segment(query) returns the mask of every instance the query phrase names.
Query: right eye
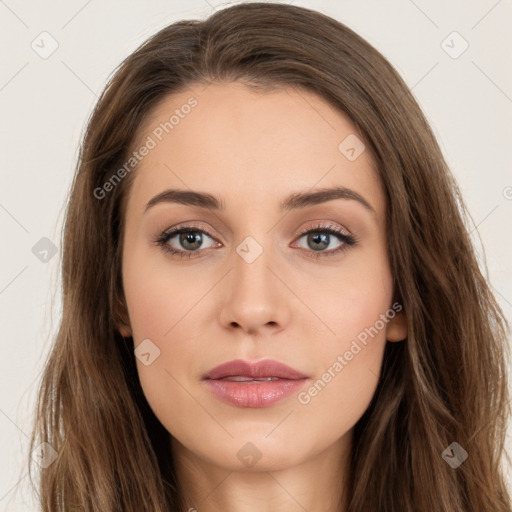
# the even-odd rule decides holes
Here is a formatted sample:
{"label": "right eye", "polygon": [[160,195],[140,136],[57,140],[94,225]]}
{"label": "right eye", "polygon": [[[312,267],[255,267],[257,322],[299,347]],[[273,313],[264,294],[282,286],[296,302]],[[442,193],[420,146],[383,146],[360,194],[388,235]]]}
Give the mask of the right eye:
{"label": "right eye", "polygon": [[[186,257],[195,257],[195,253],[200,251],[204,235],[213,240],[213,237],[204,230],[193,226],[189,226],[187,227],[178,227],[162,232],[155,241],[165,251],[173,256]],[[173,239],[177,237],[177,242],[182,248],[177,248],[169,243]]]}

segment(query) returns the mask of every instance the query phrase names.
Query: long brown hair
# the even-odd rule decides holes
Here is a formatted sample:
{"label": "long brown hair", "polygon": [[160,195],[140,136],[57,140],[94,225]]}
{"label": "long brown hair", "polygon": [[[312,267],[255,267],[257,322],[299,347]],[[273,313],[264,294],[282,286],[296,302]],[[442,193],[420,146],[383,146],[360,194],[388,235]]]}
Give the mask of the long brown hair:
{"label": "long brown hair", "polygon": [[[267,3],[243,3],[215,12],[208,19],[176,22],[156,33],[121,63],[105,88],[89,120],[80,151],[65,222],[62,259],[63,318],[43,373],[29,451],[46,441],[59,456],[40,473],[39,493],[42,511],[120,511],[127,512],[185,510],[166,431],[149,408],[139,383],[133,352],[133,339],[124,339],[116,329],[126,316],[121,274],[124,204],[135,170],[111,186],[103,198],[96,193],[130,157],[136,145],[139,129],[150,112],[163,98],[195,84],[225,83],[237,80],[258,90],[286,87],[313,91],[351,119],[372,155],[386,195],[388,254],[394,280],[394,293],[407,315],[408,337],[403,343],[387,343],[380,380],[369,408],[355,426],[348,485],[349,512],[437,512],[509,512],[512,508],[501,465],[509,416],[507,322],[483,276],[468,233],[470,217],[430,127],[406,84],[385,58],[357,34],[334,19],[304,7]],[[457,469],[452,468],[441,455],[455,441],[469,456]]]}

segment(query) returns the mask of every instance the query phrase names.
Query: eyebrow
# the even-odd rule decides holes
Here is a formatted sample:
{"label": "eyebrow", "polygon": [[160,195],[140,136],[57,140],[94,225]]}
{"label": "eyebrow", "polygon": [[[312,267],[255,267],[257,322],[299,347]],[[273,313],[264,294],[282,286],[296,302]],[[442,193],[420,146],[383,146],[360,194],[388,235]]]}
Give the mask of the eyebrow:
{"label": "eyebrow", "polygon": [[[339,186],[331,188],[324,188],[313,191],[298,192],[293,193],[280,203],[280,210],[284,212],[316,205],[329,201],[338,199],[353,200],[358,202],[362,205],[369,211],[376,215],[375,210],[367,200],[355,191],[345,187]],[[211,194],[190,190],[168,189],[154,196],[145,206],[144,213],[149,209],[160,203],[174,203],[219,211],[225,211],[225,204],[222,200]]]}

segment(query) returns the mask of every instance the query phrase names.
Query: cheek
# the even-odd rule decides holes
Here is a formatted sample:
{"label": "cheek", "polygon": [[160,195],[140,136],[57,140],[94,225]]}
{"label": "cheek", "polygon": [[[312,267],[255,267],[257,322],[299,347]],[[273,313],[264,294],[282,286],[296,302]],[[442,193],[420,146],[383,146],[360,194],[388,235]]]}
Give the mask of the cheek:
{"label": "cheek", "polygon": [[190,273],[180,271],[178,267],[170,265],[164,258],[149,254],[142,250],[136,249],[127,257],[123,270],[123,276],[124,288],[134,340],[139,342],[143,339],[168,340],[179,326],[179,322],[192,310],[199,299],[207,290],[206,283],[201,280],[190,280]]}
{"label": "cheek", "polygon": [[315,351],[316,367],[316,381],[298,397],[299,402],[314,414],[320,414],[328,408],[332,408],[332,414],[329,419],[334,424],[353,422],[363,414],[369,404],[377,386],[386,342],[386,326],[395,313],[391,310],[392,286],[392,279],[384,251],[369,252],[347,271],[340,272],[338,279],[332,274],[322,294],[315,294],[315,307],[321,314],[324,326],[322,338]]}
{"label": "cheek", "polygon": [[141,355],[150,353],[148,357],[136,357],[137,370],[144,394],[154,413],[170,432],[175,430],[175,422],[180,427],[181,423],[172,412],[190,409],[191,399],[187,391],[190,387],[190,381],[197,375],[197,363],[199,355],[204,354],[204,343],[205,339],[204,326],[195,321],[198,317],[204,321],[209,313],[205,308],[208,300],[199,301],[213,286],[212,280],[206,274],[204,279],[169,264],[165,258],[155,256],[137,247],[127,253],[123,269],[123,283],[136,354],[139,346]]}
{"label": "cheek", "polygon": [[[374,335],[369,339],[380,339],[385,338],[385,325],[382,319],[391,305],[392,291],[392,277],[384,252],[377,247],[375,251],[367,251],[358,258],[353,258],[348,265],[337,273],[333,273],[325,280],[328,284],[323,290],[323,294],[316,294],[318,303],[317,307],[330,331],[326,336],[327,345],[332,350],[342,351],[349,350],[351,341],[357,338],[364,343],[366,333],[370,330]],[[377,335],[373,326],[378,330]]]}

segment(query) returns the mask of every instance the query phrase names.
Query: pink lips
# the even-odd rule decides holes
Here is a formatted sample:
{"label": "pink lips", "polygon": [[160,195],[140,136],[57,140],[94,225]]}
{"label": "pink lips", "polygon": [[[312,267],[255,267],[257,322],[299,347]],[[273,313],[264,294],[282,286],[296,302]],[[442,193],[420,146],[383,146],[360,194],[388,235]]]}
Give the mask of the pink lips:
{"label": "pink lips", "polygon": [[284,364],[274,360],[264,360],[256,362],[251,362],[238,359],[219,365],[205,374],[203,378],[211,391],[222,400],[230,404],[242,407],[249,407],[256,408],[269,406],[299,390],[310,377]]}

